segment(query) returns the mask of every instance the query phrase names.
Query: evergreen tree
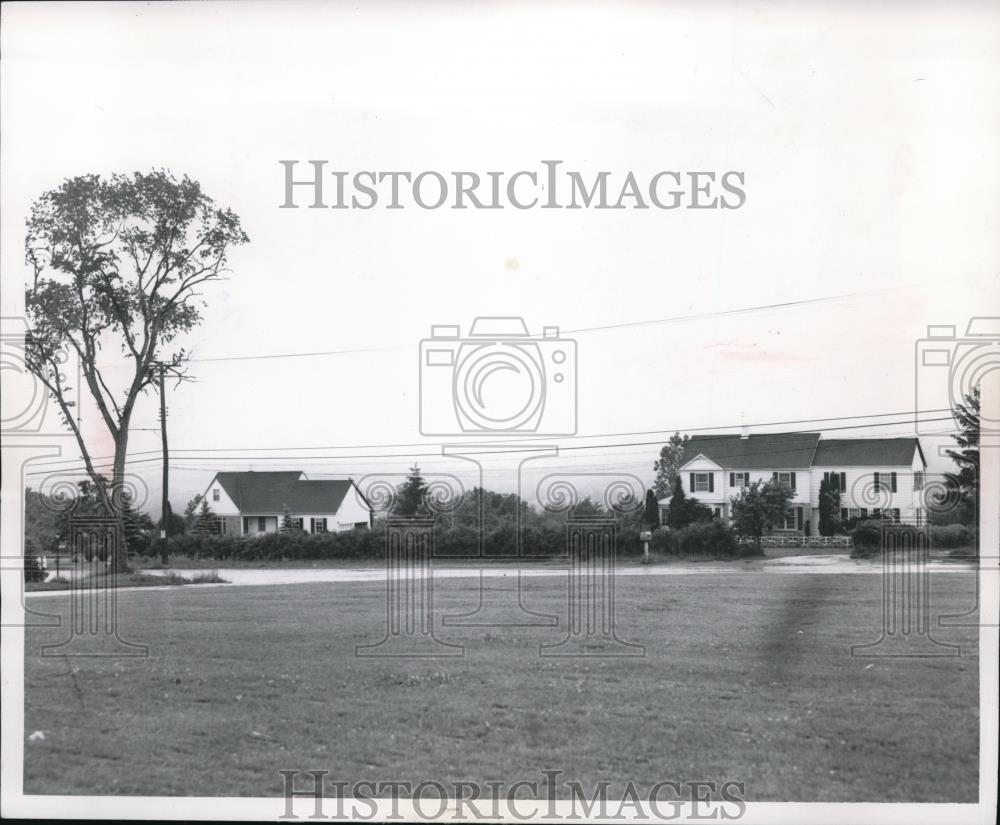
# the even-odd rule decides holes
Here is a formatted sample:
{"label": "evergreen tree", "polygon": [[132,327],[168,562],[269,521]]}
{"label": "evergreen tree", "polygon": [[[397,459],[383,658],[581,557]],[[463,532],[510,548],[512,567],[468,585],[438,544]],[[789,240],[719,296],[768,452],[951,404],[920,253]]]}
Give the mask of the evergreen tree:
{"label": "evergreen tree", "polygon": [[120,514],[124,539],[127,551],[130,553],[143,555],[147,553],[150,543],[150,538],[147,531],[153,526],[148,514],[137,514],[132,505],[131,497],[123,494]]}
{"label": "evergreen tree", "polygon": [[713,511],[706,505],[694,498],[688,498],[683,488],[682,480],[679,475],[674,478],[674,488],[667,511],[666,524],[672,529],[680,529],[693,522],[700,521],[710,521],[713,517]]}
{"label": "evergreen tree", "polygon": [[646,493],[643,520],[644,525],[650,530],[655,530],[660,525],[658,499],[653,489],[648,489]]}
{"label": "evergreen tree", "polygon": [[194,526],[194,532],[198,535],[211,535],[218,532],[218,518],[211,510],[207,500],[202,498],[201,507]]}
{"label": "evergreen tree", "polygon": [[949,487],[956,492],[962,522],[969,525],[975,525],[978,520],[979,505],[980,427],[980,412],[981,394],[978,384],[952,412],[959,425],[959,432],[952,436],[960,449],[954,450],[946,450],[946,454],[959,466],[958,473],[946,473],[946,481]]}
{"label": "evergreen tree", "polygon": [[280,528],[280,532],[287,533],[292,531],[293,527],[289,507],[284,504]]}
{"label": "evergreen tree", "polygon": [[427,484],[422,476],[418,464],[410,468],[408,479],[398,488],[397,500],[392,515],[407,517],[423,516],[427,514],[425,499]]}
{"label": "evergreen tree", "polygon": [[834,482],[833,477],[827,477],[821,481],[819,491],[819,519],[818,528],[820,536],[833,536],[841,529],[840,518],[840,495],[839,484]]}

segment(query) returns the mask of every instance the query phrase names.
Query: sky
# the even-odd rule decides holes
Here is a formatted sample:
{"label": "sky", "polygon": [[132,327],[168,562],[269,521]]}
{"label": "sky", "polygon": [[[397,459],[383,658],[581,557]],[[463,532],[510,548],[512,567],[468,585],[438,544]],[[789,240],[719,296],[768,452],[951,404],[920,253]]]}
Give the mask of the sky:
{"label": "sky", "polygon": [[[35,197],[75,175],[165,168],[200,181],[207,194],[238,213],[252,242],[231,253],[227,279],[204,289],[203,323],[183,343],[192,351],[191,382],[168,388],[172,502],[176,511],[220,469],[302,469],[315,477],[403,473],[414,461],[433,474],[472,466],[439,454],[453,439],[420,435],[419,343],[435,324],[457,324],[465,334],[476,316],[521,316],[534,334],[552,324],[577,345],[578,433],[542,442],[562,452],[547,465],[582,474],[629,474],[648,485],[660,444],[670,432],[817,430],[835,436],[913,435],[912,411],[948,407],[949,380],[914,360],[929,324],[957,325],[957,350],[969,318],[1000,308],[1000,161],[1000,9],[991,4],[647,4],[356,3],[5,4],[2,9],[1,302],[5,318],[23,315],[23,225]],[[588,177],[601,170],[647,179],[658,171],[742,171],[747,203],[735,210],[283,210],[283,159],[325,159],[333,170],[539,171],[550,158]],[[150,511],[159,512],[158,398],[152,393],[139,403],[128,468],[148,487]],[[38,487],[79,466],[77,450],[66,440],[60,462],[29,469],[28,483]],[[509,455],[485,457],[487,487],[514,490],[516,460]],[[933,470],[947,467],[936,455],[952,425],[942,420],[923,443]],[[98,416],[82,405],[84,428],[98,440]],[[111,346],[103,354],[110,375],[122,364]]]}

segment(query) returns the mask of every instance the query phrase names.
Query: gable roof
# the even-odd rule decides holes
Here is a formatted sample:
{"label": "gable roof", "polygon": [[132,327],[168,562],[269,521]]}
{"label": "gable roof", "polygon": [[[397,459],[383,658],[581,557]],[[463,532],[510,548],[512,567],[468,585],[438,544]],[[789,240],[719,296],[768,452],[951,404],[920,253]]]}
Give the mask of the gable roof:
{"label": "gable roof", "polygon": [[785,468],[803,468],[811,466],[820,438],[820,433],[775,433],[771,434],[752,434],[745,438],[738,434],[698,435],[691,436],[685,444],[681,467],[699,455],[703,455],[724,468],[753,470]]}
{"label": "gable roof", "polygon": [[247,472],[217,472],[215,479],[224,489],[241,513],[281,513],[287,507],[291,515],[319,515],[337,513],[348,492],[354,485],[352,480],[305,480],[301,471],[274,471],[260,472],[251,471]]}
{"label": "gable roof", "polygon": [[911,466],[915,450],[919,452],[922,460],[926,464],[917,437],[906,437],[902,438],[824,439],[820,441],[814,461],[816,466]]}

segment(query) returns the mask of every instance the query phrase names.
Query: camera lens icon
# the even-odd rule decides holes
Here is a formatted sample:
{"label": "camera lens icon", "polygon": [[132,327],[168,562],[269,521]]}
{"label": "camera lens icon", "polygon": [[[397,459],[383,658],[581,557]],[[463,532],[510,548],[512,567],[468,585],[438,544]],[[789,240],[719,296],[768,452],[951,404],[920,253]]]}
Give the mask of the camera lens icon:
{"label": "camera lens icon", "polygon": [[[1000,317],[972,317],[969,322],[964,336],[958,335],[954,325],[929,326],[927,337],[916,342],[915,409],[917,433],[934,434],[942,429],[945,422],[932,420],[943,416],[929,412],[942,407],[942,391],[947,392],[947,404],[953,411],[960,405],[966,405],[968,398],[980,384],[986,374],[1000,369]],[[982,432],[1000,432],[1000,420],[980,414],[980,427]]]}
{"label": "camera lens icon", "polygon": [[559,337],[558,327],[545,327],[542,336],[531,336],[522,318],[476,318],[467,337],[462,337],[458,326],[434,326],[431,337],[421,342],[420,401],[420,431],[426,435],[507,434],[573,435],[577,430],[576,397],[576,341]]}

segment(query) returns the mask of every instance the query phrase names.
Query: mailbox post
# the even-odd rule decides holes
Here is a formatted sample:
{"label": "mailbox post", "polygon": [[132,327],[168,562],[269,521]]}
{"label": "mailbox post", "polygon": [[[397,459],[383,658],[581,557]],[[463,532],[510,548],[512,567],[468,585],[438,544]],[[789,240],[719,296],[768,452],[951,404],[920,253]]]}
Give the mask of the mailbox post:
{"label": "mailbox post", "polygon": [[643,543],[643,551],[642,564],[649,564],[649,543],[652,537],[652,532],[647,530],[640,533],[640,538]]}

